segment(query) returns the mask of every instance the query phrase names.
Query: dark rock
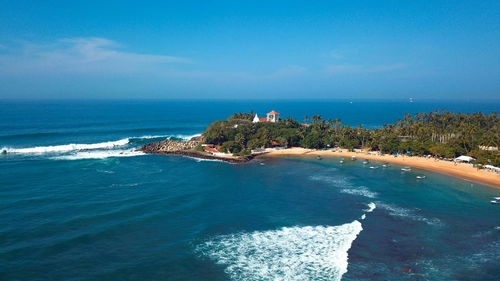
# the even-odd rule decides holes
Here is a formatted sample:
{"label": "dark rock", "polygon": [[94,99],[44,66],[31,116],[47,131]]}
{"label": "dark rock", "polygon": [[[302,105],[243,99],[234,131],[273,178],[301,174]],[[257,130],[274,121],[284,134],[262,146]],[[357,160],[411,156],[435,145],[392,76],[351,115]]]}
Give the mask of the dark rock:
{"label": "dark rock", "polygon": [[197,146],[203,143],[204,139],[202,136],[190,138],[192,139],[188,141],[176,141],[167,139],[159,142],[154,142],[145,144],[138,150],[149,154],[177,155],[179,155],[196,158],[205,159],[219,160],[232,163],[242,163],[247,162],[253,159],[255,155],[251,155],[244,157],[236,157],[232,158],[217,156],[210,154],[206,152],[198,151],[194,150]]}

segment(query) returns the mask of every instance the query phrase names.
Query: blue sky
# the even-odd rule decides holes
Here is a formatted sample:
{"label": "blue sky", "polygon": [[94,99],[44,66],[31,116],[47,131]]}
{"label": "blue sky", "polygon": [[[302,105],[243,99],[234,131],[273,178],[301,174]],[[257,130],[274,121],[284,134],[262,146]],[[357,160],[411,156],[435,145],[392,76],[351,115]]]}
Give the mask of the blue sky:
{"label": "blue sky", "polygon": [[497,1],[160,1],[0,1],[0,98],[236,98],[247,99],[258,98],[317,99],[353,98],[398,99],[412,97],[418,99],[500,99],[500,6]]}

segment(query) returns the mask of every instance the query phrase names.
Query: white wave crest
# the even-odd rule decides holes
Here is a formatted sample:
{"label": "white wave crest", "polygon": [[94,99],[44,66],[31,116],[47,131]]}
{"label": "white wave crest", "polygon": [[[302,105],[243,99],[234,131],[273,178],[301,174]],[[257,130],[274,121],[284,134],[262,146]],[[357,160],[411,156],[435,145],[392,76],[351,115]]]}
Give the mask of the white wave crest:
{"label": "white wave crest", "polygon": [[121,139],[121,140],[105,142],[89,144],[72,144],[49,146],[42,146],[23,148],[2,148],[1,150],[8,153],[21,154],[35,154],[58,153],[62,153],[80,150],[108,149],[127,145],[129,142],[129,138]]}
{"label": "white wave crest", "polygon": [[392,216],[408,218],[415,221],[419,221],[424,222],[430,225],[442,225],[442,221],[437,218],[427,218],[416,213],[416,211],[414,210],[404,208],[394,205],[377,202],[377,206],[383,209],[384,209]]}
{"label": "white wave crest", "polygon": [[232,280],[248,281],[285,280],[291,281],[320,280],[327,280],[340,281],[343,274],[347,272],[348,262],[348,252],[353,242],[362,230],[362,224],[357,220],[350,223],[338,226],[323,226],[285,227],[278,230],[228,235],[221,236],[198,247],[199,251],[214,260],[219,264],[227,266],[225,271]]}
{"label": "white wave crest", "polygon": [[98,143],[84,144],[78,144],[76,143],[59,145],[47,146],[39,146],[23,148],[16,148],[4,147],[0,149],[0,153],[4,151],[7,153],[16,154],[62,154],[77,151],[100,150],[108,149],[112,149],[129,145],[132,139],[142,139],[165,138],[171,139],[176,138],[184,140],[189,140],[193,137],[202,135],[200,134],[196,134],[194,135],[148,135],[135,137],[131,137],[113,141],[102,142]]}
{"label": "white wave crest", "polygon": [[85,151],[77,152],[73,154],[54,157],[50,159],[59,160],[72,160],[93,159],[103,159],[111,157],[131,157],[136,156],[145,155],[143,152],[134,150],[105,150]]}
{"label": "white wave crest", "polygon": [[143,135],[145,136],[132,137],[128,139],[146,139],[163,138],[168,138],[172,136],[169,135]]}
{"label": "white wave crest", "polygon": [[187,135],[178,134],[178,135],[169,136],[168,139],[176,138],[179,139],[187,141],[194,137],[198,137],[202,135],[201,134]]}
{"label": "white wave crest", "polygon": [[368,209],[363,210],[366,212],[371,212],[376,208],[376,204],[372,202],[371,202],[367,204],[368,208]]}
{"label": "white wave crest", "polygon": [[232,164],[230,163],[229,162],[217,159],[206,159],[193,157],[187,156],[186,157],[193,160],[197,162],[220,162],[225,163]]}
{"label": "white wave crest", "polygon": [[366,187],[362,186],[361,186],[357,188],[348,188],[340,190],[340,192],[353,195],[364,196],[369,198],[373,198],[377,197],[378,193],[371,191]]}

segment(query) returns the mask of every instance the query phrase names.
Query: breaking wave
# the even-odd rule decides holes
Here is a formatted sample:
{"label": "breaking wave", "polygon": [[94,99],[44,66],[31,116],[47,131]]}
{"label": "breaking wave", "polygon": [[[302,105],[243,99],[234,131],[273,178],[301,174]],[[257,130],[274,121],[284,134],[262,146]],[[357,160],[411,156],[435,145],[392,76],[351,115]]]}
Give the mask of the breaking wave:
{"label": "breaking wave", "polygon": [[134,147],[136,148],[145,143],[149,139],[161,139],[184,140],[189,140],[193,137],[200,136],[200,134],[190,135],[178,135],[180,134],[164,136],[158,135],[149,135],[137,137],[132,137],[111,141],[86,144],[79,144],[75,143],[71,144],[56,145],[50,146],[39,146],[23,148],[16,148],[4,147],[0,149],[0,152],[9,154],[26,155],[43,155],[47,154],[52,155],[63,154],[56,157],[52,157],[52,159],[74,160],[81,159],[100,159],[110,157],[126,157],[142,155],[144,154],[129,148]]}
{"label": "breaking wave", "polygon": [[131,157],[136,156],[145,155],[143,152],[132,149],[130,150],[107,150],[87,151],[77,152],[73,154],[53,157],[50,159],[59,160],[71,160],[94,159],[103,159],[111,157]]}
{"label": "breaking wave", "polygon": [[2,148],[2,151],[5,151],[6,153],[21,154],[36,154],[57,153],[61,153],[79,150],[107,149],[117,147],[124,146],[129,144],[130,138],[126,138],[115,141],[104,142],[89,144],[72,144],[49,146],[40,146],[24,148]]}
{"label": "breaking wave", "polygon": [[226,266],[225,271],[232,280],[250,281],[283,280],[295,281],[318,280],[341,280],[343,274],[347,273],[348,261],[348,252],[353,242],[362,230],[362,224],[356,220],[352,222],[338,226],[284,227],[278,230],[254,232],[220,236],[199,246],[197,250],[212,259],[218,264]]}

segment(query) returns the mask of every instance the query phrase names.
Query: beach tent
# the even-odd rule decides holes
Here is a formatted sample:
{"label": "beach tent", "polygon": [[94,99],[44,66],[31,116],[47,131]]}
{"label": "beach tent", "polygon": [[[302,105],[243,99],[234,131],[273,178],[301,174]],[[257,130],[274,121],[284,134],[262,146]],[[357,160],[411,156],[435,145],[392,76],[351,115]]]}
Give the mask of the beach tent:
{"label": "beach tent", "polygon": [[461,155],[461,156],[458,157],[454,159],[454,161],[465,162],[469,162],[476,159],[473,158],[473,157]]}
{"label": "beach tent", "polygon": [[490,165],[484,165],[483,168],[491,170],[496,172],[500,172],[500,168],[498,167],[497,167]]}

